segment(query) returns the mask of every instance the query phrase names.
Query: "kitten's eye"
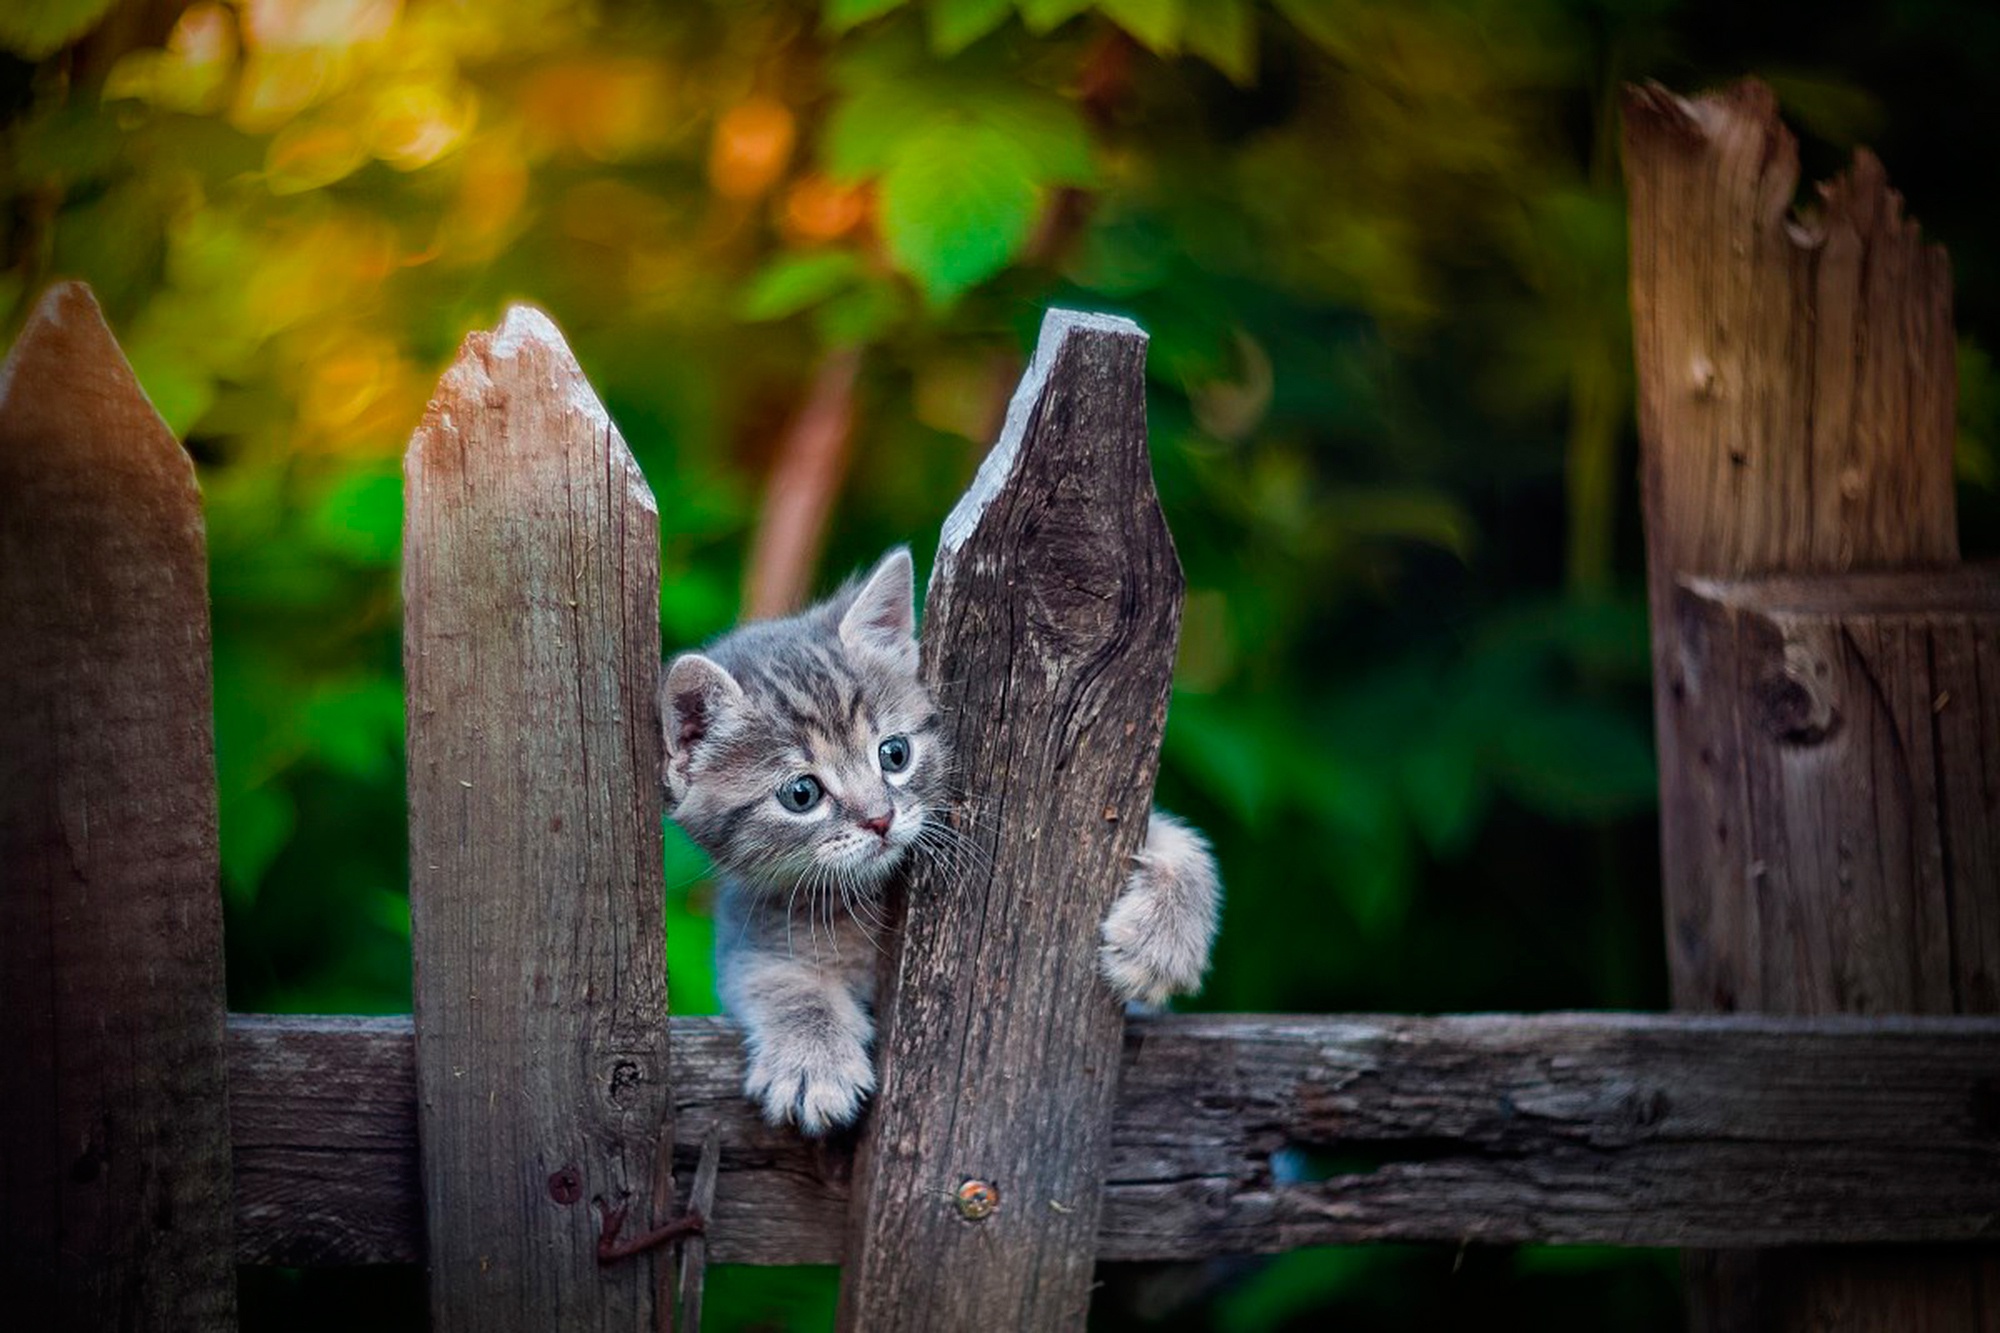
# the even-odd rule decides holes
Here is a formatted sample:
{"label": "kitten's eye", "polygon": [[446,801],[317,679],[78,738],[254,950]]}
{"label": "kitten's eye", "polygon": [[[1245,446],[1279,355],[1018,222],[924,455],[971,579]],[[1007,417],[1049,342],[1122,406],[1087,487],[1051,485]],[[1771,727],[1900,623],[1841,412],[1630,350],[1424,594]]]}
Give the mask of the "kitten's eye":
{"label": "kitten's eye", "polygon": [[911,758],[911,746],[907,737],[900,735],[888,737],[877,747],[882,769],[889,773],[897,773],[907,768]]}
{"label": "kitten's eye", "polygon": [[800,775],[784,783],[776,794],[781,805],[796,813],[805,813],[817,805],[824,794],[822,784],[812,775]]}

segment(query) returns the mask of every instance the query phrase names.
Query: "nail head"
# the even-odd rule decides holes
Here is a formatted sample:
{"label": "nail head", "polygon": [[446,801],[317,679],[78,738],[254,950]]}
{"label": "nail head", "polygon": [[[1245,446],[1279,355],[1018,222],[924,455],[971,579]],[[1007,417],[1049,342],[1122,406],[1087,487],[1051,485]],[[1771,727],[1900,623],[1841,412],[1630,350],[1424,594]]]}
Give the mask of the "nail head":
{"label": "nail head", "polygon": [[999,1192],[997,1187],[986,1181],[968,1178],[956,1191],[955,1202],[960,1215],[969,1221],[980,1221],[988,1217],[997,1209],[999,1202]]}

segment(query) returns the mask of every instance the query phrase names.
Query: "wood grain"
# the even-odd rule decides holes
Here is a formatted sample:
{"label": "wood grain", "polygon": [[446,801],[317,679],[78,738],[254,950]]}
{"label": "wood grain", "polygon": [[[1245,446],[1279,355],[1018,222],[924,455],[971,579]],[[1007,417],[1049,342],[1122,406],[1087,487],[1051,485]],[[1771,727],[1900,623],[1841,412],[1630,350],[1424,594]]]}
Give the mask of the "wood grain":
{"label": "wood grain", "polygon": [[[1799,1013],[1969,1010],[1993,992],[1953,960],[1985,966],[2000,883],[1979,829],[1991,827],[1994,805],[1962,780],[1984,761],[1960,753],[1963,720],[1982,708],[1964,696],[1945,724],[1922,718],[1917,692],[1979,671],[1949,654],[1977,650],[1978,635],[1890,629],[1890,639],[1842,644],[1800,632],[1792,643],[1806,671],[1841,669],[1840,691],[1854,726],[1829,744],[1805,714],[1754,776],[1773,710],[1814,709],[1812,688],[1779,677],[1761,701],[1726,672],[1707,672],[1700,616],[1682,619],[1684,580],[1950,566],[1958,556],[1952,475],[1956,382],[1950,267],[1942,249],[1924,243],[1877,160],[1863,150],[1808,217],[1791,213],[1799,156],[1768,88],[1751,82],[1689,102],[1654,87],[1627,92],[1624,159],[1630,200],[1631,278],[1660,756],[1664,889],[1670,967],[1677,1008]],[[1844,1253],[1819,1265],[1794,1255],[1761,1274],[1754,1256],[1692,1258],[1696,1328],[1918,1327],[2000,1327],[2000,1304],[1977,1300],[1981,1287],[2000,1288],[1995,1260],[1904,1255],[1875,1267],[1898,1280],[1856,1284],[1857,1258]],[[1939,863],[1941,828],[1976,855],[1961,869]],[[1948,789],[1914,762],[1920,751],[1960,770]],[[1947,654],[1935,664],[1908,655],[1919,647]]]}
{"label": "wood grain", "polygon": [[413,1028],[410,1018],[278,1017],[231,1015],[228,1028],[229,1118],[234,1147],[236,1263],[304,1267],[424,1261],[424,1203],[418,1145],[417,1087]]}
{"label": "wood grain", "polygon": [[0,909],[0,1042],[10,1057],[0,1084],[0,1272],[11,1327],[43,1329],[224,1329],[236,1322],[224,1060],[224,1010],[205,535],[192,464],[141,390],[86,287],[65,283],[44,295],[0,371]]}
{"label": "wood grain", "polygon": [[657,517],[649,490],[555,328],[540,313],[517,306],[495,333],[469,336],[408,449],[404,575],[417,1073],[433,1321],[438,1330],[502,1328],[642,1329],[656,1322],[655,1255],[644,1255],[601,1270],[594,1259],[600,1209],[630,1205],[629,1233],[648,1226],[671,1142],[655,693],[659,663]]}
{"label": "wood grain", "polygon": [[1681,753],[1707,755],[1706,796],[1735,846],[1712,849],[1746,861],[1756,912],[1735,999],[1750,1010],[1869,1014],[1993,1012],[2000,1004],[2000,569],[1963,567],[1852,580],[1690,581],[1677,598],[1675,620],[1689,684],[1683,707],[1669,715]]}
{"label": "wood grain", "polygon": [[[839,1324],[871,1333],[965,1327],[1082,1328],[1087,1310],[1122,1016],[1097,971],[1098,929],[1144,835],[1175,652],[1183,583],[1154,490],[1145,434],[1145,335],[1127,321],[1052,310],[995,448],[944,527],[923,620],[924,675],[940,704],[981,865],[960,876],[937,864],[917,866],[890,954],[878,1056],[880,1086],[860,1146]],[[952,1195],[969,1178],[996,1186],[1001,1205],[981,1221],[961,1217]]]}
{"label": "wood grain", "polygon": [[[2000,1020],[1715,1017],[1683,1015],[1553,1014],[1427,1018],[1175,1016],[1131,1020],[1126,1031],[1095,1253],[1099,1259],[1165,1260],[1375,1240],[1649,1245],[1992,1241],[2000,1203]],[[240,1258],[247,1263],[413,1262],[422,1256],[410,1020],[272,1019],[237,1015],[231,1022],[232,1118],[236,1127]],[[839,1262],[847,1230],[848,1158],[764,1125],[743,1095],[741,1031],[719,1018],[678,1018],[671,1025],[679,1176],[690,1180],[702,1136],[717,1129],[724,1148],[708,1249],[711,1262],[765,1264]]]}

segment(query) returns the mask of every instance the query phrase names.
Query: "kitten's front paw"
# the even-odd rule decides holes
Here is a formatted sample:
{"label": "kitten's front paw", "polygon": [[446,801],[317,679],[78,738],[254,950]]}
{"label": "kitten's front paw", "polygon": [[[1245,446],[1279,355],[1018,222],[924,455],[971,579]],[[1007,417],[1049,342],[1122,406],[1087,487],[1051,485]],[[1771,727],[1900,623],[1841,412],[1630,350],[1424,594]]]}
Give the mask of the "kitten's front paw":
{"label": "kitten's front paw", "polygon": [[1147,839],[1126,888],[1114,904],[1103,925],[1099,966],[1119,1000],[1159,1005],[1171,995],[1195,992],[1207,967],[1217,923],[1220,883],[1211,852],[1199,835],[1177,820],[1155,811],[1149,823]]}
{"label": "kitten's front paw", "polygon": [[864,1045],[842,1035],[827,1043],[792,1038],[768,1043],[752,1055],[744,1086],[745,1094],[759,1104],[766,1120],[776,1127],[794,1122],[802,1134],[814,1138],[852,1122],[875,1085],[873,1067]]}

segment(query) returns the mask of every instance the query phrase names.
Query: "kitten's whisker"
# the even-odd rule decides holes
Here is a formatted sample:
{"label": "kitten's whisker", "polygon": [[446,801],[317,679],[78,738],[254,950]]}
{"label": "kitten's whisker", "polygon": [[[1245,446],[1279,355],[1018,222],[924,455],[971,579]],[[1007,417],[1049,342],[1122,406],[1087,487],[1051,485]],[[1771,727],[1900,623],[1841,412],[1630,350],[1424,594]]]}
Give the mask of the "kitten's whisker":
{"label": "kitten's whisker", "polygon": [[685,889],[705,879],[717,877],[714,868],[710,867],[695,872],[674,883],[665,885],[663,893],[670,895]]}
{"label": "kitten's whisker", "polygon": [[948,878],[956,879],[970,878],[980,868],[965,860],[954,848],[940,844],[933,844],[928,849],[931,854],[931,863],[942,871]]}
{"label": "kitten's whisker", "polygon": [[834,872],[825,877],[826,918],[828,926],[830,943],[836,960],[841,957],[836,920],[834,914],[834,895],[838,869],[834,868]]}
{"label": "kitten's whisker", "polygon": [[877,953],[883,952],[878,936],[880,929],[879,923],[875,930],[871,930],[856,911],[858,883],[851,874],[843,879],[841,886],[842,902],[850,917]]}
{"label": "kitten's whisker", "polygon": [[794,907],[798,893],[812,872],[813,866],[809,863],[795,882],[787,898],[785,910],[786,938],[787,957],[796,960],[796,954],[793,941],[793,927],[795,919]]}
{"label": "kitten's whisker", "polygon": [[809,943],[812,950],[812,960],[816,965],[822,958],[817,938],[817,928],[819,916],[818,907],[819,894],[825,877],[826,867],[816,863],[809,881],[807,896],[807,910],[809,930]]}
{"label": "kitten's whisker", "polygon": [[991,871],[992,858],[983,845],[960,831],[938,820],[925,820],[914,843],[924,848],[954,877],[962,877],[977,871]]}
{"label": "kitten's whisker", "polygon": [[875,886],[862,885],[857,882],[854,898],[857,905],[861,908],[873,930],[877,951],[882,951],[878,938],[889,930],[889,923],[883,912]]}

